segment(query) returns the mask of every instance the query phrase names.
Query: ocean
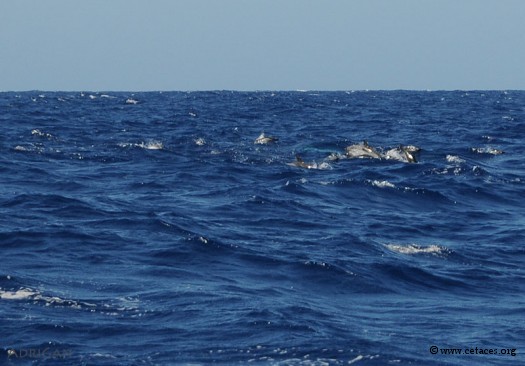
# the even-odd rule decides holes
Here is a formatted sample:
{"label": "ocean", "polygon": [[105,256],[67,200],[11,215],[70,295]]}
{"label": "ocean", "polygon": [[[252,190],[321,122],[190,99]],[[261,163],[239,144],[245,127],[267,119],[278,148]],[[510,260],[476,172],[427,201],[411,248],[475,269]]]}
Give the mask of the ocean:
{"label": "ocean", "polygon": [[4,365],[416,365],[517,365],[525,363],[525,91],[450,91],[230,92],[34,92],[0,92],[0,246],[3,259],[0,268],[0,363]]}

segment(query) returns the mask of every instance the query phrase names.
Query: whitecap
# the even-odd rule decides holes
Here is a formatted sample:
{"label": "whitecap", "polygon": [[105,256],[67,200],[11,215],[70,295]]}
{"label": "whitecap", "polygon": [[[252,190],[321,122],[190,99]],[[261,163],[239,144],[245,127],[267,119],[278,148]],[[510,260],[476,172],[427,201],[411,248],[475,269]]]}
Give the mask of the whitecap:
{"label": "whitecap", "polygon": [[453,155],[447,155],[446,158],[447,162],[452,163],[460,164],[465,162],[465,160],[460,158],[459,156]]}
{"label": "whitecap", "polygon": [[148,150],[160,150],[164,149],[164,146],[162,142],[152,140],[152,141],[137,143],[125,143],[123,142],[116,144],[120,147],[125,148],[136,147]]}
{"label": "whitecap", "polygon": [[92,308],[97,306],[95,304],[84,302],[80,302],[72,300],[63,299],[59,297],[55,296],[47,296],[43,295],[37,290],[32,289],[28,288],[21,288],[15,291],[5,291],[0,288],[0,299],[7,300],[27,300],[40,301],[44,302],[45,306],[56,305],[54,304],[69,306],[73,308],[79,309],[83,307],[88,307]]}
{"label": "whitecap", "polygon": [[32,298],[34,296],[38,295],[39,293],[33,290],[26,288],[21,288],[21,289],[14,291],[5,291],[0,289],[0,299],[15,300],[20,300]]}
{"label": "whitecap", "polygon": [[386,180],[381,181],[377,180],[374,180],[370,182],[373,186],[381,188],[395,188],[395,186],[393,183],[389,182]]}
{"label": "whitecap", "polygon": [[163,143],[158,141],[149,141],[146,143],[143,142],[135,145],[138,147],[149,150],[162,150],[164,147]]}
{"label": "whitecap", "polygon": [[136,100],[132,98],[128,98],[128,100],[127,98],[125,102],[126,104],[130,104],[134,105],[138,104],[138,100]]}
{"label": "whitecap", "polygon": [[437,245],[422,246],[417,244],[409,244],[405,245],[397,244],[387,244],[386,247],[391,251],[403,254],[441,254],[447,251],[446,247],[442,247]]}
{"label": "whitecap", "polygon": [[51,134],[42,132],[41,130],[37,129],[33,129],[31,132],[32,135],[41,137],[52,138],[53,136]]}
{"label": "whitecap", "polygon": [[348,361],[348,364],[352,364],[362,360],[364,359],[364,356],[360,355],[357,356],[353,359]]}
{"label": "whitecap", "polygon": [[483,148],[471,148],[471,151],[480,154],[484,154],[499,155],[504,153],[504,151],[490,147],[485,147]]}
{"label": "whitecap", "polygon": [[194,140],[195,144],[199,146],[202,146],[206,144],[206,142],[204,138],[198,138]]}

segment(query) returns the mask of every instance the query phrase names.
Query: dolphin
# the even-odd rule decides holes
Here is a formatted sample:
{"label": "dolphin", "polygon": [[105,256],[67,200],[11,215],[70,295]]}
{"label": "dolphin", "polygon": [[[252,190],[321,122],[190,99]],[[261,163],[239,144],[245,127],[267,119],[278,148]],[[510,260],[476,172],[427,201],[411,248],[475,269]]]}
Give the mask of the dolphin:
{"label": "dolphin", "polygon": [[351,145],[345,148],[345,153],[347,157],[352,158],[359,158],[368,157],[372,158],[381,159],[382,157],[380,153],[368,144],[366,140],[361,144],[357,144]]}
{"label": "dolphin", "polygon": [[408,163],[416,163],[417,161],[415,154],[416,153],[420,151],[420,149],[414,146],[408,145],[410,146],[406,146],[400,145],[400,149],[404,154],[406,158]]}
{"label": "dolphin", "polygon": [[260,134],[258,138],[255,139],[254,144],[265,144],[272,143],[278,140],[277,138],[270,136],[266,136],[263,131],[263,133]]}
{"label": "dolphin", "polygon": [[421,148],[418,147],[413,145],[404,145],[403,148],[412,153],[417,153],[421,151]]}
{"label": "dolphin", "polygon": [[341,159],[345,159],[348,157],[344,154],[341,154],[337,152],[331,152],[329,156],[325,158],[325,160],[330,161],[338,161]]}
{"label": "dolphin", "polygon": [[307,169],[316,169],[318,168],[318,164],[314,162],[310,163],[306,163],[299,155],[296,155],[296,159],[294,162],[288,163],[287,164],[287,165],[292,166],[299,167]]}
{"label": "dolphin", "polygon": [[385,158],[390,160],[390,159],[399,161],[407,163],[417,163],[416,153],[420,151],[420,148],[410,145],[407,146],[399,145],[399,147],[388,150],[384,155]]}

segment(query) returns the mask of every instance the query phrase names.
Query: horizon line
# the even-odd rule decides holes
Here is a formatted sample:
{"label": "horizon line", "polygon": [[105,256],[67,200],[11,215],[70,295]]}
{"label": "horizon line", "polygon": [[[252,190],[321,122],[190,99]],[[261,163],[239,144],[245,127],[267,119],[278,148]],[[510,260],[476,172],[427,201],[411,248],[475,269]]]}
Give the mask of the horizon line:
{"label": "horizon line", "polygon": [[0,93],[46,93],[106,93],[173,93],[177,92],[181,93],[204,92],[234,92],[243,93],[272,92],[359,92],[390,92],[394,91],[411,92],[477,92],[486,91],[494,92],[525,91],[525,89],[466,89],[429,89],[431,88],[421,89],[388,88],[386,89],[190,89],[184,90],[168,89],[120,90],[102,89],[98,90],[84,89],[73,90],[59,89],[54,90],[38,89],[10,90],[0,90]]}

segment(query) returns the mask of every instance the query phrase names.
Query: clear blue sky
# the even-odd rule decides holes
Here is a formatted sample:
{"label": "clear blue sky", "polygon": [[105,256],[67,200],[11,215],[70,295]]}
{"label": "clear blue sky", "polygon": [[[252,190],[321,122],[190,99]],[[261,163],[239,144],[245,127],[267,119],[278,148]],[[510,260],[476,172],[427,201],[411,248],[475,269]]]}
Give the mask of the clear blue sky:
{"label": "clear blue sky", "polygon": [[129,90],[261,90],[442,89],[525,89],[525,0],[159,0],[0,0],[0,90]]}

